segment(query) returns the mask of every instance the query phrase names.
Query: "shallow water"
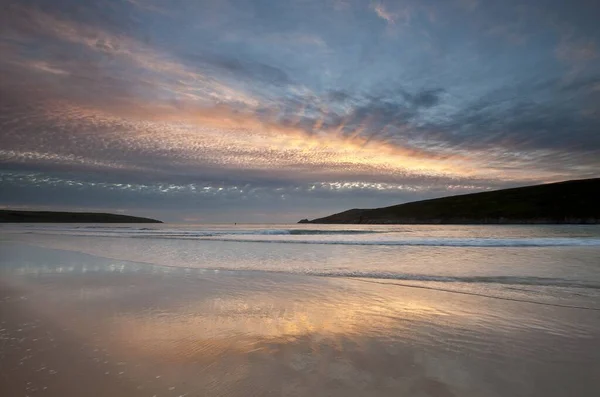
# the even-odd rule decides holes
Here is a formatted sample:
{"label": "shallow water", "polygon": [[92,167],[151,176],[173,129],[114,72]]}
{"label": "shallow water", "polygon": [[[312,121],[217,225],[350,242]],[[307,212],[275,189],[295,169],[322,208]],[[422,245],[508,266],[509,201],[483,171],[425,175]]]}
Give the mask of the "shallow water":
{"label": "shallow water", "polygon": [[[107,258],[157,265],[189,268],[268,271],[334,277],[357,277],[378,280],[395,280],[404,284],[557,304],[600,308],[600,226],[531,226],[527,225],[509,226],[329,225],[105,225],[5,225],[0,229],[5,240],[18,241],[37,246],[80,252]],[[41,268],[34,266],[30,271],[39,272]]]}
{"label": "shallow water", "polygon": [[[0,334],[4,341],[2,373],[11,374],[10,391],[28,387],[54,395],[74,395],[68,371],[80,371],[89,382],[110,385],[111,390],[96,386],[97,395],[115,395],[115,389],[126,395],[237,395],[531,396],[596,395],[600,390],[600,227],[594,226],[317,226],[313,225],[217,226],[135,226],[9,225],[1,227],[0,304],[4,314]],[[74,358],[65,363],[59,357],[72,350]],[[427,241],[427,245],[404,245],[404,241]],[[260,241],[241,241],[240,236]],[[292,238],[295,243],[277,241]],[[333,244],[312,243],[331,240]]]}

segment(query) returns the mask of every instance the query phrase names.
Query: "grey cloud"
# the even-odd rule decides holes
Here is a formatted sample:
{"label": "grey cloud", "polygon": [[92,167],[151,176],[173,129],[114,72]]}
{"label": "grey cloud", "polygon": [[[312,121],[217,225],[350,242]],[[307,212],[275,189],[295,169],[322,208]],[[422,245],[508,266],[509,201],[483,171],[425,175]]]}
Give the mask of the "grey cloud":
{"label": "grey cloud", "polygon": [[[317,113],[317,117],[325,120],[325,127],[334,128],[342,125],[349,134],[363,127],[361,134],[369,139],[378,139],[397,143],[405,147],[414,144],[437,153],[465,153],[470,150],[490,151],[489,161],[497,160],[496,167],[501,167],[500,161],[511,162],[518,158],[521,164],[528,162],[531,167],[539,167],[565,174],[570,169],[578,168],[582,175],[589,176],[594,167],[600,166],[600,93],[598,76],[591,76],[568,82],[556,78],[530,82],[522,82],[489,92],[484,96],[473,100],[450,118],[433,121],[418,117],[422,111],[428,111],[441,103],[447,90],[441,89],[422,90],[411,93],[402,89],[391,90],[384,95],[353,95],[343,91],[334,91],[327,93],[327,98],[342,101],[349,111],[345,113],[330,112],[326,114]],[[314,125],[315,118],[301,118],[300,124],[309,129]],[[504,159],[496,153],[501,150],[507,151]],[[588,115],[584,113],[586,106],[592,108]]]}
{"label": "grey cloud", "polygon": [[216,72],[225,72],[230,74],[234,77],[262,83],[268,83],[280,86],[292,84],[293,82],[287,72],[280,68],[247,58],[241,59],[229,56],[205,53],[201,55],[188,53],[184,55],[180,55],[181,58],[190,62],[200,69],[211,69]]}
{"label": "grey cloud", "polygon": [[[583,95],[590,94],[595,94],[600,91],[600,75],[593,75],[571,81],[560,85],[560,91],[567,93],[575,94],[582,93]],[[556,82],[553,83],[556,84]]]}
{"label": "grey cloud", "polygon": [[352,99],[352,95],[347,92],[343,90],[333,90],[329,92],[325,96],[329,101],[339,103],[343,103]]}
{"label": "grey cloud", "polygon": [[[600,151],[600,118],[583,114],[584,106],[600,105],[600,94],[581,89],[596,84],[596,78],[573,82],[568,85],[560,85],[555,81],[551,84],[538,85],[530,92],[525,86],[516,98],[498,92],[495,100],[489,97],[475,100],[446,123],[425,125],[421,130],[424,135],[450,144],[474,148],[481,147],[499,146],[514,150],[537,150],[550,149],[560,151],[592,152]],[[546,100],[535,99],[546,96]]]}
{"label": "grey cloud", "polygon": [[[324,120],[324,127],[331,128],[342,126],[350,133],[362,127],[371,139],[377,136],[381,138],[395,138],[394,134],[382,130],[386,128],[393,129],[407,125],[423,111],[434,107],[440,104],[445,90],[440,88],[436,89],[425,89],[412,92],[403,88],[389,90],[383,93],[372,94],[358,93],[353,94],[343,90],[333,90],[324,94],[323,99],[328,105],[325,112],[320,108],[315,106],[311,98],[287,98],[282,102],[284,110],[288,113],[287,117],[297,119],[295,112],[300,108],[305,115],[301,120],[300,124],[310,130],[317,120]],[[341,109],[338,105],[342,105]]]}
{"label": "grey cloud", "polygon": [[390,101],[383,99],[376,98],[362,105],[353,108],[348,118],[352,125],[358,126],[364,123],[370,127],[374,133],[389,125],[401,125],[405,123],[415,116],[416,112],[413,108],[401,103]]}
{"label": "grey cloud", "polygon": [[441,100],[441,95],[446,91],[440,88],[435,89],[431,89],[423,90],[413,94],[407,92],[403,92],[404,98],[413,106],[419,108],[429,108],[439,104]]}
{"label": "grey cloud", "polygon": [[246,76],[252,79],[256,79],[272,83],[278,85],[284,85],[291,84],[292,81],[288,74],[281,69],[258,62],[254,63],[247,61],[243,62],[235,60],[231,60],[227,61],[222,61],[221,66],[234,73],[242,76]]}
{"label": "grey cloud", "polygon": [[[4,6],[4,10],[10,10],[12,17],[19,15],[24,17],[22,11],[26,9],[33,10],[37,10],[71,20],[76,20],[85,25],[101,27],[110,31],[124,33],[135,34],[140,31],[141,26],[133,15],[134,5],[128,1],[116,0],[101,0],[87,1],[84,3],[80,0],[0,0],[0,5]],[[36,23],[32,19],[29,23]],[[27,26],[23,26],[22,29],[27,29]]]}

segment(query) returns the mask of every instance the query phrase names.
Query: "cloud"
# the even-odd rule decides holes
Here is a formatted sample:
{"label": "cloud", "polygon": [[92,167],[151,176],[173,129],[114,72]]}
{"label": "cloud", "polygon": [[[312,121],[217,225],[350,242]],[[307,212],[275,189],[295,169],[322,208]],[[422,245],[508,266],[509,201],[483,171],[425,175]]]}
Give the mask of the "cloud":
{"label": "cloud", "polygon": [[273,45],[278,46],[283,50],[295,49],[308,50],[323,52],[328,52],[328,46],[325,40],[316,34],[299,31],[292,31],[288,32],[273,32],[254,34],[248,38],[247,32],[239,33],[230,32],[223,38],[228,42],[250,42],[260,46]]}
{"label": "cloud", "polygon": [[341,114],[333,112],[324,116],[324,125],[349,127],[355,130],[361,126],[369,136],[369,141],[378,136],[382,137],[387,127],[401,127],[409,123],[423,111],[437,106],[441,101],[445,91],[441,88],[410,91],[404,88],[388,89],[382,93],[366,95],[354,94],[341,90],[330,91],[326,95],[327,100],[344,106],[345,112]]}
{"label": "cloud", "polygon": [[[505,91],[500,91],[491,96],[474,100],[470,105],[454,116],[451,122],[443,126],[445,130],[455,131],[455,133],[439,135],[451,142],[468,141],[473,147],[478,146],[502,145],[507,149],[525,150],[546,149],[580,152],[600,150],[600,138],[595,132],[600,126],[597,120],[584,118],[578,113],[583,104],[600,99],[591,89],[599,77],[593,77],[574,81],[566,85],[562,84],[560,79],[552,80],[543,84],[531,85],[524,84],[516,89],[517,99],[512,98],[513,90],[507,87]],[[546,102],[535,101],[530,98],[544,97],[549,98]]]}
{"label": "cloud", "polygon": [[[46,90],[53,99],[36,109],[38,122],[46,126],[43,133],[17,136],[11,128],[6,128],[8,147],[3,153],[6,163],[70,164],[92,168],[117,170],[134,159],[143,167],[181,172],[214,172],[219,168],[231,170],[247,169],[259,174],[274,169],[311,175],[346,177],[357,174],[369,178],[377,174],[389,176],[415,174],[422,176],[468,174],[472,177],[492,172],[485,161],[489,143],[500,142],[511,149],[527,147],[525,140],[493,130],[493,139],[473,139],[476,129],[485,130],[498,125],[498,117],[511,120],[502,113],[467,110],[452,123],[430,126],[430,132],[417,124],[417,118],[440,105],[445,94],[443,89],[408,90],[404,88],[392,89],[385,94],[352,94],[342,90],[329,91],[323,97],[343,105],[344,109],[324,109],[314,105],[324,99],[300,86],[289,87],[292,94],[283,101],[254,99],[189,63],[174,59],[132,38],[67,21],[37,11],[32,14],[35,21],[33,32],[50,33],[55,39],[83,47],[87,57],[111,55],[107,65],[82,74],[80,64],[56,60],[57,64],[30,62],[32,68],[49,67],[66,72],[65,76],[75,79],[83,95],[75,95],[72,85],[62,96],[62,85],[41,82],[37,89]],[[195,60],[242,78],[282,85],[291,84],[288,73],[261,62],[205,55]],[[177,95],[168,101],[157,101],[138,94],[144,91]],[[507,126],[517,129],[531,129],[533,124],[524,117]],[[58,147],[40,147],[39,142],[62,142]],[[85,95],[91,88],[101,95],[91,100]],[[468,136],[471,154],[465,155],[464,136]],[[513,178],[522,179],[523,174],[514,170]],[[422,145],[424,137],[432,138],[428,145]],[[120,66],[109,75],[104,74],[116,65]],[[270,113],[276,115],[272,120],[263,116]],[[75,133],[81,130],[94,131],[88,134]],[[270,104],[278,102],[280,107],[271,108]],[[151,74],[136,73],[137,68]]]}
{"label": "cloud", "polygon": [[336,103],[343,103],[352,99],[352,95],[347,92],[343,90],[332,90],[326,94],[326,99],[329,101]]}
{"label": "cloud", "polygon": [[[561,83],[561,78],[544,84],[528,86],[524,84],[517,89],[519,100],[512,99],[512,90],[500,91],[491,96],[473,100],[470,105],[454,115],[451,120],[444,122],[431,122],[418,127],[416,134],[428,146],[438,145],[455,153],[487,153],[487,165],[492,169],[523,167],[524,170],[540,170],[567,179],[575,173],[581,178],[594,177],[600,165],[600,138],[596,132],[600,127],[599,118],[581,115],[581,110],[590,103],[600,103],[600,98],[592,89],[595,79],[576,81],[566,86]],[[545,97],[550,99],[542,103],[531,99]]]}
{"label": "cloud", "polygon": [[[370,173],[408,172],[412,169],[430,168],[428,172],[440,173],[451,172],[453,164],[441,162],[432,157],[427,158],[414,151],[380,142],[373,141],[366,147],[367,138],[356,135],[351,138],[332,128],[322,129],[319,135],[311,135],[300,127],[261,120],[251,113],[243,113],[226,107],[200,108],[149,107],[126,109],[121,106],[111,112],[62,103],[56,106],[39,109],[42,115],[38,120],[46,125],[45,140],[64,143],[60,150],[65,151],[53,160],[70,161],[74,164],[81,163],[80,156],[89,155],[87,163],[93,165],[106,160],[104,156],[114,157],[113,148],[122,148],[122,161],[135,155],[144,160],[155,158],[152,162],[157,168],[168,164],[181,167],[217,167],[253,169],[257,171],[273,169],[303,170],[310,173],[337,172],[335,169]],[[11,152],[3,151],[5,157],[32,162],[47,159],[29,154],[36,143],[13,135],[5,140],[7,147],[14,147]],[[76,128],[98,131],[98,135],[76,135]],[[392,159],[399,156],[404,160],[395,164]],[[381,113],[388,109],[382,106]],[[116,116],[115,112],[121,112],[121,116]],[[13,131],[4,129],[10,135]]]}
{"label": "cloud", "polygon": [[[400,176],[424,178],[434,176],[449,178],[464,176],[474,178],[502,173],[503,177],[516,179],[541,178],[542,170],[523,172],[518,165],[524,163],[515,156],[512,170],[496,169],[502,162],[492,163],[487,147],[470,138],[468,155],[462,151],[464,141],[455,141],[455,150],[444,149],[441,143],[451,143],[444,134],[444,126],[439,126],[436,134],[426,133],[411,125],[411,120],[421,108],[428,109],[432,106],[431,91],[420,91],[410,96],[411,102],[396,103],[389,99],[373,98],[360,102],[346,116],[338,116],[337,126],[330,121],[315,131],[308,130],[302,122],[283,124],[275,120],[266,120],[251,111],[242,111],[226,106],[204,108],[185,103],[176,107],[149,103],[98,109],[65,103],[42,107],[35,119],[46,127],[40,132],[30,135],[37,127],[30,124],[30,133],[15,134],[14,127],[4,123],[6,149],[0,158],[6,164],[35,164],[47,168],[49,164],[79,166],[91,170],[122,170],[132,173],[178,174],[199,173],[206,175],[225,175],[229,172],[244,170],[247,176],[296,174],[295,178],[362,178],[366,180],[384,177],[389,182]],[[413,141],[431,137],[428,146],[417,146]],[[41,147],[39,142],[53,142],[52,146]],[[398,99],[407,95],[401,90]],[[91,132],[82,135],[81,130]]]}
{"label": "cloud", "polygon": [[590,39],[575,39],[568,37],[562,37],[556,48],[556,55],[559,60],[576,65],[589,62],[598,58],[600,54],[595,42]]}
{"label": "cloud", "polygon": [[[25,0],[6,7],[0,18],[0,141],[0,171],[36,175],[11,182],[35,202],[34,185],[48,192],[70,192],[81,201],[134,199],[140,193],[149,205],[165,205],[169,197],[191,206],[195,196],[217,208],[219,194],[208,200],[212,187],[243,187],[244,195],[231,188],[228,197],[260,204],[259,193],[275,200],[284,195],[288,204],[340,197],[352,207],[352,197],[366,204],[376,202],[368,197],[386,194],[392,204],[396,197],[428,197],[456,185],[465,191],[595,175],[599,166],[600,85],[596,71],[598,32],[590,16],[595,6],[522,6],[513,1],[459,8],[456,3],[436,2],[368,3],[344,2],[344,7],[314,1],[267,3],[231,0],[226,2],[181,2],[166,13],[161,10],[166,3],[142,0],[80,2],[76,0]],[[389,40],[381,40],[382,23],[388,30],[410,22],[411,28]],[[507,46],[504,39],[514,33],[527,38],[518,46]],[[562,73],[577,70],[565,79]],[[431,19],[430,14],[447,17]]]}
{"label": "cloud", "polygon": [[386,3],[382,2],[372,3],[371,8],[379,18],[385,21],[389,27],[399,24],[409,25],[416,11],[419,10],[423,11],[431,21],[432,11],[424,5],[417,3],[409,5],[411,6],[406,5],[399,7],[397,2]]}
{"label": "cloud", "polygon": [[441,96],[445,91],[440,88],[435,89],[428,89],[420,91],[414,94],[411,94],[405,91],[403,94],[406,100],[413,106],[419,108],[430,108],[439,104],[441,100]]}
{"label": "cloud", "polygon": [[213,54],[204,54],[200,55],[192,54],[182,56],[186,59],[206,70],[213,70],[217,73],[227,73],[238,79],[246,79],[252,82],[270,83],[279,86],[291,85],[293,81],[288,74],[283,69],[257,61],[246,59],[242,60],[231,57]]}
{"label": "cloud", "polygon": [[[34,40],[45,41],[50,37],[61,42],[79,45],[82,57],[86,58],[87,65],[71,65],[79,70],[91,64],[97,66],[96,71],[110,71],[117,67],[127,74],[132,84],[144,82],[134,70],[125,70],[125,68],[139,68],[155,75],[145,82],[152,81],[153,85],[183,96],[201,99],[205,98],[215,101],[234,101],[254,106],[258,101],[247,94],[230,87],[207,76],[196,69],[182,63],[168,54],[162,53],[142,42],[123,34],[118,34],[90,25],[86,25],[35,9],[21,8],[16,7],[15,18],[9,22],[9,28],[19,36],[21,40]],[[98,78],[112,78],[113,76],[98,76]],[[119,65],[112,65],[118,61]]]}
{"label": "cloud", "polygon": [[375,4],[372,4],[372,8],[374,12],[375,12],[377,16],[385,21],[389,24],[394,24],[399,17],[399,15],[395,13],[390,12],[383,3],[379,3]]}

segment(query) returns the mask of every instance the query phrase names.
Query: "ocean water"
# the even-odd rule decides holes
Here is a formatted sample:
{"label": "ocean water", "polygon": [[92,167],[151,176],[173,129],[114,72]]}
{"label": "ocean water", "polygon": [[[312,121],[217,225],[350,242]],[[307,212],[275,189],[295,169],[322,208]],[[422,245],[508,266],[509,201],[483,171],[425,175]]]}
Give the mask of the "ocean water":
{"label": "ocean water", "polygon": [[[71,372],[76,361],[83,377],[99,369],[103,384],[126,385],[122,395],[179,395],[398,396],[584,396],[600,394],[600,226],[314,225],[4,225],[0,226],[0,307],[4,312],[31,313],[30,317],[0,324],[7,357],[15,356],[11,393],[22,387],[53,388],[55,395],[70,395],[71,376],[51,385],[30,375],[43,367],[60,374]],[[59,361],[68,351],[74,351],[72,359]],[[68,337],[59,343],[55,341],[63,330]],[[93,360],[92,369],[86,369],[86,360]],[[57,353],[48,357],[51,344]],[[52,334],[52,342],[39,343]]]}
{"label": "ocean water", "polygon": [[[408,285],[486,295],[494,297],[530,300],[542,303],[600,308],[600,227],[572,225],[513,226],[393,225],[131,225],[39,225],[4,225],[0,230],[4,239],[44,247],[84,253],[116,260],[179,268],[282,272],[327,277],[350,277],[382,282],[401,282]],[[38,266],[14,271],[43,271]]]}

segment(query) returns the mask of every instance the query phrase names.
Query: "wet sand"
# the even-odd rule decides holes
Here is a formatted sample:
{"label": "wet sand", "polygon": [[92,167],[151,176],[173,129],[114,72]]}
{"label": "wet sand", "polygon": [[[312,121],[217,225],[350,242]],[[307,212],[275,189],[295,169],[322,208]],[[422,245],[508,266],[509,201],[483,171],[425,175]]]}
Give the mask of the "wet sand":
{"label": "wet sand", "polygon": [[1,340],[0,395],[5,396],[359,396],[534,396],[595,395],[600,391],[600,320],[597,312],[538,305],[353,280],[254,272],[177,269],[112,261],[81,254],[35,248],[12,253],[14,266],[3,271],[0,280],[0,336]]}
{"label": "wet sand", "polygon": [[1,284],[0,290],[2,313],[0,324],[0,337],[2,341],[2,351],[0,355],[0,396],[32,396],[36,395],[55,396],[143,396],[149,395],[126,379],[118,377],[119,367],[98,360],[95,352],[89,350],[87,343],[53,322],[50,316],[32,309],[22,291]]}

